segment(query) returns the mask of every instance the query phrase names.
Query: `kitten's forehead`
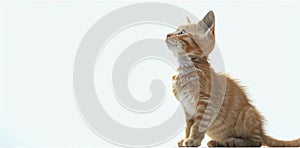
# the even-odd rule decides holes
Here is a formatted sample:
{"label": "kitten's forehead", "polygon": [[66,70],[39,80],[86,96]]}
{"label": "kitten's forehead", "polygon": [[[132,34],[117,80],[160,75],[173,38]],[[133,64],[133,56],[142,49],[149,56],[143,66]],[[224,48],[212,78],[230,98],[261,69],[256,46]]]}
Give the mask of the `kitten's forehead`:
{"label": "kitten's forehead", "polygon": [[190,24],[182,25],[177,28],[177,30],[184,30],[189,33],[194,33],[198,31],[198,29],[197,24],[191,24],[193,23]]}

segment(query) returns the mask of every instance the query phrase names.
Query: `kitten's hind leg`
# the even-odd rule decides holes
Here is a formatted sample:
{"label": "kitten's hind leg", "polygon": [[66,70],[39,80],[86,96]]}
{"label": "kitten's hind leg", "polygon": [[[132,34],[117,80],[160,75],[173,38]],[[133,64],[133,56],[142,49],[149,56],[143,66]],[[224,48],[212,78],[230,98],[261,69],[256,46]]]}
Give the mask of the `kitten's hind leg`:
{"label": "kitten's hind leg", "polygon": [[227,139],[221,143],[225,146],[232,147],[260,147],[262,145],[261,142],[256,141],[248,139],[236,138],[229,138]]}
{"label": "kitten's hind leg", "polygon": [[224,147],[220,142],[213,140],[212,140],[208,142],[207,145],[209,147]]}

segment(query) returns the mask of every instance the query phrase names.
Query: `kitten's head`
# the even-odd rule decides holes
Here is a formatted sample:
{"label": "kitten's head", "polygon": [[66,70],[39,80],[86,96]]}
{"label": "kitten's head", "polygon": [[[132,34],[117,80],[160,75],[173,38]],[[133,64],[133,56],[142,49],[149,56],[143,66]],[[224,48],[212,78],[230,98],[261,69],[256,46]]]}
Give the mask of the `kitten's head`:
{"label": "kitten's head", "polygon": [[166,44],[167,42],[168,47],[173,53],[175,56],[186,55],[192,54],[204,57],[204,56],[208,56],[212,51],[214,47],[215,43],[214,28],[215,30],[215,19],[213,11],[209,11],[204,18],[197,23],[190,23],[186,25],[182,25],[177,28],[176,31],[167,35]]}

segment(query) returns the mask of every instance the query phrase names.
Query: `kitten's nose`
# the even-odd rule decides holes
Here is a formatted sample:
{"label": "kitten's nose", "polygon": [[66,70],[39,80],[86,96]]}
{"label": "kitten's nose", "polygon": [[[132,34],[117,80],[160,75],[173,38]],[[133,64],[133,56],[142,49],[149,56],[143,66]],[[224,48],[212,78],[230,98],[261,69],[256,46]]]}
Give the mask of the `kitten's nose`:
{"label": "kitten's nose", "polygon": [[169,33],[168,35],[167,33],[167,38],[173,35],[171,34],[173,33]]}

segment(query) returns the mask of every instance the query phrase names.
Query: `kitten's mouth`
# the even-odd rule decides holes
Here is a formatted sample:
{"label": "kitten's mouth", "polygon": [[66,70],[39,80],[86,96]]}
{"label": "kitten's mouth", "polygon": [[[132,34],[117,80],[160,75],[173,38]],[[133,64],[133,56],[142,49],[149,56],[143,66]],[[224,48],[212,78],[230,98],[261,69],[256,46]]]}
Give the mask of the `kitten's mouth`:
{"label": "kitten's mouth", "polygon": [[177,44],[175,43],[177,42],[171,39],[167,38],[166,41],[167,44],[171,46],[176,46]]}

